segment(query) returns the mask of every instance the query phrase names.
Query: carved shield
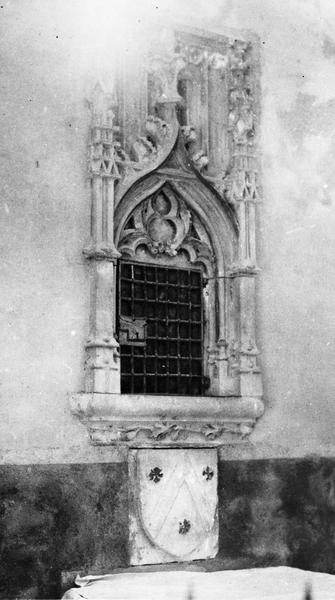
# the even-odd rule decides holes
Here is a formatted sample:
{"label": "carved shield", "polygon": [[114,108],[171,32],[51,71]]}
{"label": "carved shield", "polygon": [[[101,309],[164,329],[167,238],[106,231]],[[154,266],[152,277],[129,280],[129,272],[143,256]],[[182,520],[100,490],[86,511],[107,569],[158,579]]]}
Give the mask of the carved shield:
{"label": "carved shield", "polygon": [[165,561],[188,560],[199,558],[207,558],[215,556],[217,551],[218,526],[217,519],[217,454],[215,449],[169,449],[165,450],[137,450],[134,467],[135,482],[136,526],[132,538],[135,543],[133,564],[143,564],[147,562],[156,562],[154,555],[156,550],[157,562]]}

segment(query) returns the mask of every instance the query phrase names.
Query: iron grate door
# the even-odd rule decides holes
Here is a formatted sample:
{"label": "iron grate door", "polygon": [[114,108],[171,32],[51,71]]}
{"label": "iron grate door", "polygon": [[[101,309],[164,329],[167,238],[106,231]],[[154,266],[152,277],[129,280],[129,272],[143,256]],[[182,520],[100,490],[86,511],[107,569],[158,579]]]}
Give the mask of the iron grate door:
{"label": "iron grate door", "polygon": [[175,394],[180,395],[201,395],[203,391],[203,317],[202,294],[202,274],[200,270],[165,267],[120,261],[118,282],[119,314],[118,328],[121,359],[121,393]]}

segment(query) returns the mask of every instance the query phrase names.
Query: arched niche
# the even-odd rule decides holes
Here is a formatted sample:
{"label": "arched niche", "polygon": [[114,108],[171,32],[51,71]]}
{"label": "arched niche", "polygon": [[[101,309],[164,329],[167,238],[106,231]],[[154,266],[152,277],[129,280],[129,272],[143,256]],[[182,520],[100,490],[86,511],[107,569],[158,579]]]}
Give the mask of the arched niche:
{"label": "arched niche", "polygon": [[231,395],[236,385],[232,374],[234,358],[228,351],[231,340],[236,339],[238,328],[238,295],[228,276],[237,259],[238,243],[238,228],[233,212],[202,179],[187,162],[180,139],[170,157],[163,166],[137,183],[128,191],[117,205],[114,216],[114,238],[116,247],[122,258],[126,260],[180,268],[196,267],[201,270],[203,278],[203,292],[204,322],[202,343],[203,347],[203,373],[206,380],[205,395]]}
{"label": "arched niche", "polygon": [[[83,251],[89,262],[91,277],[90,327],[86,344],[85,391],[72,396],[72,412],[86,422],[93,444],[126,444],[135,446],[220,445],[247,436],[263,412],[262,385],[256,340],[256,209],[259,201],[257,139],[254,133],[258,112],[258,71],[252,42],[223,36],[201,36],[174,30],[168,47],[163,52],[159,35],[146,64],[140,56],[138,72],[144,75],[135,79],[131,71],[120,82],[120,95],[116,98],[97,85],[90,103],[92,118],[89,165],[91,184],[91,237]],[[120,393],[120,361],[118,333],[115,326],[118,318],[117,291],[119,265],[128,260],[137,265],[142,262],[170,266],[191,267],[200,270],[204,281],[206,319],[204,340],[205,370],[210,380],[210,389],[198,396]],[[184,108],[178,111],[180,101]]]}

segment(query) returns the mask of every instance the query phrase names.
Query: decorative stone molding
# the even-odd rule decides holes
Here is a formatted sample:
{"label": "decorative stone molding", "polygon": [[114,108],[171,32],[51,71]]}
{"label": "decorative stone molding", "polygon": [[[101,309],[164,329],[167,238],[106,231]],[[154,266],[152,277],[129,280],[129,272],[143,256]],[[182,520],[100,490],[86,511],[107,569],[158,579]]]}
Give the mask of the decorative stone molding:
{"label": "decorative stone molding", "polygon": [[[91,239],[83,252],[91,264],[91,297],[90,334],[86,346],[85,393],[72,397],[72,411],[87,424],[93,443],[111,444],[120,443],[143,445],[217,445],[247,436],[263,412],[261,375],[258,360],[255,325],[256,230],[255,213],[260,197],[257,151],[257,66],[251,42],[221,36],[171,30],[164,55],[160,43],[153,44],[147,60],[142,56],[142,70],[148,78],[134,83],[125,70],[114,94],[105,92],[99,84],[95,87],[90,106],[92,122],[89,150],[89,170],[91,181]],[[203,273],[204,334],[203,338],[204,376],[210,381],[205,398],[120,395],[120,368],[119,343],[143,346],[147,321],[121,318],[117,340],[116,268],[120,257],[140,261],[179,266],[196,265]],[[124,90],[134,89],[134,95],[129,100]],[[196,415],[200,405],[201,417]]]}
{"label": "decorative stone molding", "polygon": [[236,397],[224,398],[218,397],[166,396],[103,394],[76,394],[71,397],[71,410],[87,425],[92,443],[99,445],[106,445],[120,443],[132,446],[174,446],[178,443],[182,446],[216,446],[245,438],[252,430],[256,421],[263,413],[264,407],[260,399],[247,397],[242,400]]}

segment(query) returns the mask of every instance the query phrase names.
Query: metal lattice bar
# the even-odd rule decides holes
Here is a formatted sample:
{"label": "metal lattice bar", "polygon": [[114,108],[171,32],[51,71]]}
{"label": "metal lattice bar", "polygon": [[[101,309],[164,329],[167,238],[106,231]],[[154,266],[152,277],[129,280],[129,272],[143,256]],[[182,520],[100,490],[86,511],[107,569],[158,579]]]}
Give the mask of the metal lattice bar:
{"label": "metal lattice bar", "polygon": [[119,335],[121,358],[121,393],[138,393],[199,395],[203,394],[203,318],[202,293],[202,274],[200,270],[141,264],[121,261],[119,271]]}

